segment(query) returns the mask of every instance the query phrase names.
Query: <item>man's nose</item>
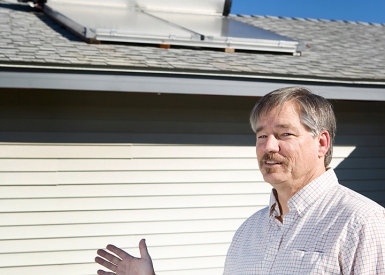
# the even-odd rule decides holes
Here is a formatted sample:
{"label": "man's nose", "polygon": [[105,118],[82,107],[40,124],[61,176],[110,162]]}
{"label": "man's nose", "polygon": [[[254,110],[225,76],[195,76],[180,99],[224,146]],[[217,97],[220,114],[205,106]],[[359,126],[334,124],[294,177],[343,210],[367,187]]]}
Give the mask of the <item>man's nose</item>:
{"label": "man's nose", "polygon": [[265,149],[267,153],[274,153],[279,152],[279,143],[277,139],[274,135],[271,135],[267,137],[265,145]]}

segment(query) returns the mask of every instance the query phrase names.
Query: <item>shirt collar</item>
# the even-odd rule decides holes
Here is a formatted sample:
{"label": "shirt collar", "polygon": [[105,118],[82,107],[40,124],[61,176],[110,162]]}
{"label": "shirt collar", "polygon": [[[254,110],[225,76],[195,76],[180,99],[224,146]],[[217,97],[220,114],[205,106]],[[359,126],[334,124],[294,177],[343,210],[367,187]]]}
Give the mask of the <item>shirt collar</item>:
{"label": "shirt collar", "polygon": [[278,194],[276,190],[276,189],[273,188],[270,197],[270,201],[269,206],[270,204],[270,209],[269,216],[275,216],[279,217],[281,215],[280,212],[281,212],[279,207],[278,198]]}
{"label": "shirt collar", "polygon": [[[318,177],[312,181],[300,190],[288,201],[288,206],[291,211],[295,211],[300,215],[319,198],[324,194],[328,192],[333,186],[338,185],[338,180],[336,175],[333,169],[329,168],[328,170]],[[270,209],[269,216],[280,216],[280,211],[278,203],[278,198],[277,191],[273,188],[270,198]]]}

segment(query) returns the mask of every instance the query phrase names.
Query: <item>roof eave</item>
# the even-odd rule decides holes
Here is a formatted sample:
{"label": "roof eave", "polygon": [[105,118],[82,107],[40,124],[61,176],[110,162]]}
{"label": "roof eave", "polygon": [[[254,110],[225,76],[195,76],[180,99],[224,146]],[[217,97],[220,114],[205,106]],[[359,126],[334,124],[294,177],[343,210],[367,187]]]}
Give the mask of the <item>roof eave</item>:
{"label": "roof eave", "polygon": [[223,72],[182,70],[148,69],[139,68],[70,66],[25,64],[0,64],[0,88],[29,89],[70,90],[81,90],[115,92],[129,92],[179,94],[213,95],[236,96],[253,96],[258,97],[283,86],[306,86],[314,92],[329,99],[375,101],[385,101],[385,80],[343,79],[330,79],[313,77],[289,75],[257,74],[233,72]]}

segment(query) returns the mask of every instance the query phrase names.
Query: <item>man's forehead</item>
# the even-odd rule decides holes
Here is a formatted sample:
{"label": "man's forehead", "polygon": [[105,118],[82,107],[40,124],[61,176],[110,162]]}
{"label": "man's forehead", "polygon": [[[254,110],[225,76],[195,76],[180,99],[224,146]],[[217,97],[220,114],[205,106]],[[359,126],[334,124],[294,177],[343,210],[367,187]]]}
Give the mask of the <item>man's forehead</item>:
{"label": "man's forehead", "polygon": [[280,117],[284,114],[294,115],[295,116],[299,116],[301,112],[299,104],[293,101],[288,101],[277,105],[264,108],[259,114],[259,118],[262,119],[265,117],[269,117],[273,116]]}
{"label": "man's forehead", "polygon": [[[280,123],[273,125],[268,125],[271,126],[275,129],[288,129],[297,130],[298,128],[292,124],[290,123]],[[266,125],[258,125],[258,123],[257,122],[256,132],[258,132],[264,130],[266,127]]]}
{"label": "man's forehead", "polygon": [[256,132],[260,131],[266,127],[272,127],[278,129],[294,129],[298,130],[301,124],[302,125],[300,117],[300,112],[299,107],[297,103],[293,101],[288,101],[279,105],[269,108],[267,108],[260,113],[256,125]]}

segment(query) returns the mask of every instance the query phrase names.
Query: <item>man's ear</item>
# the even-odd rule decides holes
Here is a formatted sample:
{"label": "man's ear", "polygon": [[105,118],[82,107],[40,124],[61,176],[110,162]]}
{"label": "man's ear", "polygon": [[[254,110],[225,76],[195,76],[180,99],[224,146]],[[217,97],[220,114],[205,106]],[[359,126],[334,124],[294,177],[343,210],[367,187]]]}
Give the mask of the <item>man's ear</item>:
{"label": "man's ear", "polygon": [[318,137],[319,145],[318,152],[318,156],[321,157],[325,156],[330,147],[330,136],[328,131],[324,131],[320,133]]}

